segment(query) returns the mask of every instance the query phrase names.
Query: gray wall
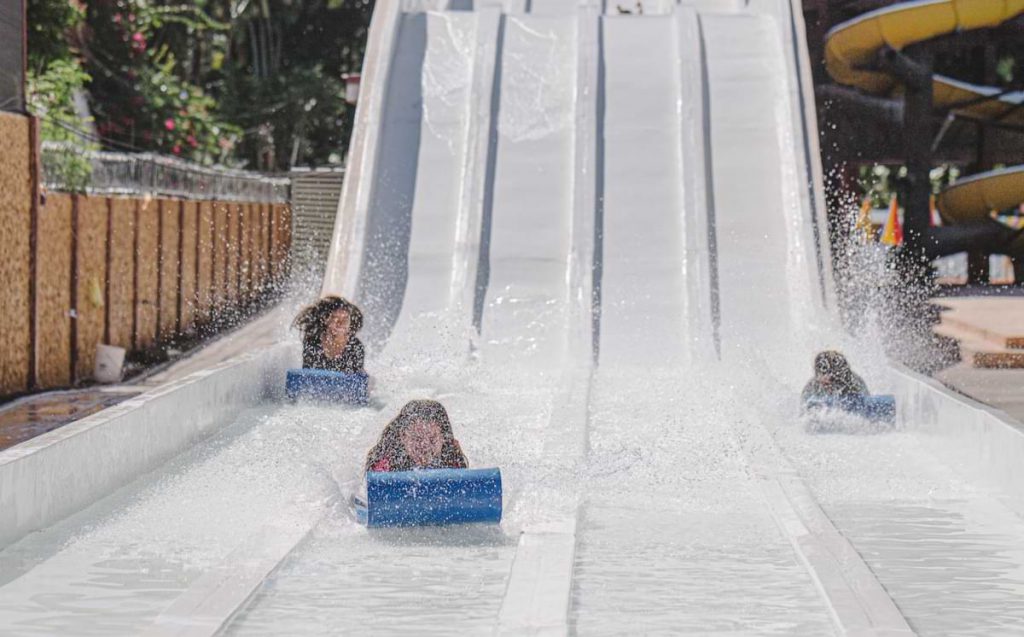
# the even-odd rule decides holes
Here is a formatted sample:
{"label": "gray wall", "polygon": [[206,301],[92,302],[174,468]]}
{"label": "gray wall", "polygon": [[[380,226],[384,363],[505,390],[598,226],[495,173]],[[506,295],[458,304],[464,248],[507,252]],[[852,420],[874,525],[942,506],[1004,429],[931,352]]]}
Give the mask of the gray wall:
{"label": "gray wall", "polygon": [[0,0],[0,110],[11,111],[24,111],[24,66],[23,51],[25,34],[23,0]]}

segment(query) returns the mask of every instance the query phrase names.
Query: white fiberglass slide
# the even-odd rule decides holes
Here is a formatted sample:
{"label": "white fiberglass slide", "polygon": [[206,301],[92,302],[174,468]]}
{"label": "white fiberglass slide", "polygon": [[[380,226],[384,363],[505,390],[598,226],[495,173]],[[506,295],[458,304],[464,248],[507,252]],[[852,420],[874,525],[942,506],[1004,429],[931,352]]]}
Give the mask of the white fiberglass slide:
{"label": "white fiberglass slide", "polygon": [[[498,101],[487,122],[477,122],[481,136],[491,131],[476,173],[484,182],[479,200],[481,251],[480,275],[464,284],[480,295],[480,333],[472,349],[448,353],[452,360],[419,360],[418,351],[448,337],[445,329],[417,322],[424,310],[408,304],[413,291],[406,288],[406,300],[382,358],[400,369],[381,375],[408,387],[443,401],[452,416],[457,436],[474,466],[501,466],[505,485],[505,515],[501,529],[432,529],[370,534],[350,520],[329,518],[271,579],[229,629],[232,634],[271,634],[285,626],[289,632],[317,632],[322,625],[341,632],[487,632],[495,624],[520,531],[548,514],[527,497],[552,469],[543,463],[543,440],[560,392],[559,381],[566,358],[572,192],[576,20],[571,16],[507,15],[496,22],[494,46],[476,49],[494,57],[493,79],[479,98]],[[428,243],[417,238],[453,236],[457,228],[437,223],[444,200],[417,200],[412,225],[409,284],[413,281],[412,265]],[[417,180],[424,174],[443,182],[459,174],[443,164],[424,166],[421,162]],[[420,133],[421,148],[432,124],[424,111]],[[425,64],[422,82],[433,81],[434,70]],[[445,147],[445,135],[428,141]],[[407,335],[398,333],[403,325],[414,326]],[[370,228],[381,210],[370,211]],[[428,23],[448,16],[428,14]],[[327,597],[318,592],[326,588],[335,592]],[[429,218],[436,223],[417,230]]]}
{"label": "white fiberglass slide", "polygon": [[[69,519],[0,551],[0,632],[7,634],[626,634],[987,634],[1020,632],[1024,525],[996,490],[967,482],[924,450],[913,432],[827,437],[804,434],[794,402],[815,350],[845,345],[873,387],[885,388],[885,367],[836,330],[830,315],[813,114],[791,0],[709,0],[607,4],[554,0],[421,2],[377,1],[346,179],[322,292],[349,295],[365,309],[369,371],[377,383],[371,408],[269,404],[242,415],[221,434]],[[355,522],[347,505],[372,440],[406,400],[426,397],[443,401],[472,466],[503,469],[505,518],[500,526],[369,531]],[[930,567],[941,559],[948,578]]]}
{"label": "white fiberglass slide", "polygon": [[746,631],[774,634],[822,634],[832,631],[827,610],[817,596],[814,583],[775,524],[738,450],[713,381],[700,372],[710,365],[688,329],[686,295],[700,254],[687,254],[685,188],[698,186],[684,176],[682,128],[703,123],[683,120],[701,111],[682,107],[682,83],[686,78],[680,54],[700,47],[679,39],[697,36],[695,28],[684,32],[675,14],[648,17],[614,16],[603,20],[604,88],[604,191],[599,362],[590,405],[590,478],[581,515],[572,620],[579,634]]}

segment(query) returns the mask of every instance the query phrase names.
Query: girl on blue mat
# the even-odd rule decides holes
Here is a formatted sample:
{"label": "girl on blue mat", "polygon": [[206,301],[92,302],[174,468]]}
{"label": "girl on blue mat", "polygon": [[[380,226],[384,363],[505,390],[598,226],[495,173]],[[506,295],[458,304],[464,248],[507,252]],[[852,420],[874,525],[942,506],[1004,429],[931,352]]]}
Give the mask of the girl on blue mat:
{"label": "girl on blue mat", "polygon": [[869,394],[866,384],[858,375],[854,373],[845,357],[837,351],[824,351],[817,354],[814,361],[814,376],[803,389],[801,397],[802,402],[806,404],[809,400],[819,398],[865,396]]}
{"label": "girl on blue mat", "polygon": [[405,471],[417,469],[468,468],[468,462],[454,436],[447,412],[441,404],[432,400],[415,400],[406,404],[399,413],[385,428],[376,444],[368,454],[364,470],[373,472]]}
{"label": "girl on blue mat", "polygon": [[294,320],[293,325],[301,330],[303,339],[302,355],[303,359],[303,368],[316,369],[346,373],[364,373],[364,364],[365,354],[363,345],[355,336],[363,324],[362,313],[353,303],[336,296],[326,296],[315,303],[303,309]]}

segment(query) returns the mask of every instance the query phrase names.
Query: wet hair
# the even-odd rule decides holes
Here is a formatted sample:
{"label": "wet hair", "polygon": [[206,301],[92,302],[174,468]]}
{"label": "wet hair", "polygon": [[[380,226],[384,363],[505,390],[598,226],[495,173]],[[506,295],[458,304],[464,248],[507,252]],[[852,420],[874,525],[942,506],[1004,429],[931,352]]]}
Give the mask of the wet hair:
{"label": "wet hair", "polygon": [[363,315],[357,306],[343,298],[336,296],[326,296],[301,310],[294,320],[292,326],[300,329],[303,335],[303,352],[321,351],[323,339],[330,318],[337,310],[344,310],[348,313],[350,320],[350,339],[363,325]]}
{"label": "wet hair", "polygon": [[408,402],[400,411],[398,415],[386,425],[378,441],[368,454],[365,466],[365,471],[370,471],[372,467],[382,459],[388,458],[391,471],[400,471],[426,467],[418,467],[407,455],[400,435],[415,421],[421,419],[438,423],[442,434],[443,443],[438,464],[428,468],[466,468],[469,464],[455,440],[451,424],[445,408],[438,401],[422,399]]}
{"label": "wet hair", "polygon": [[816,377],[825,376],[833,377],[840,380],[844,380],[852,375],[852,370],[847,360],[840,352],[829,350],[820,352],[815,356],[814,365],[814,369]]}

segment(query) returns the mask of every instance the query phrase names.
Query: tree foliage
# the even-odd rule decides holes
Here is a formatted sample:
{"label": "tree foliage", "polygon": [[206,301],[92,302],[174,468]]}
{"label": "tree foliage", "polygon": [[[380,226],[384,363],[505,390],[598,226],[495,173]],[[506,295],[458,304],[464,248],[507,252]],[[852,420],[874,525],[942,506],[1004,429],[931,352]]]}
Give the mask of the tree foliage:
{"label": "tree foliage", "polygon": [[353,113],[343,99],[342,73],[359,71],[372,8],[371,0],[94,0],[80,6],[66,0],[28,0],[31,26],[29,47],[32,64],[44,69],[54,59],[79,60],[89,78],[84,82],[97,131],[106,147],[166,152],[206,163],[219,162],[263,169],[284,169],[293,164],[319,164],[343,156]]}

